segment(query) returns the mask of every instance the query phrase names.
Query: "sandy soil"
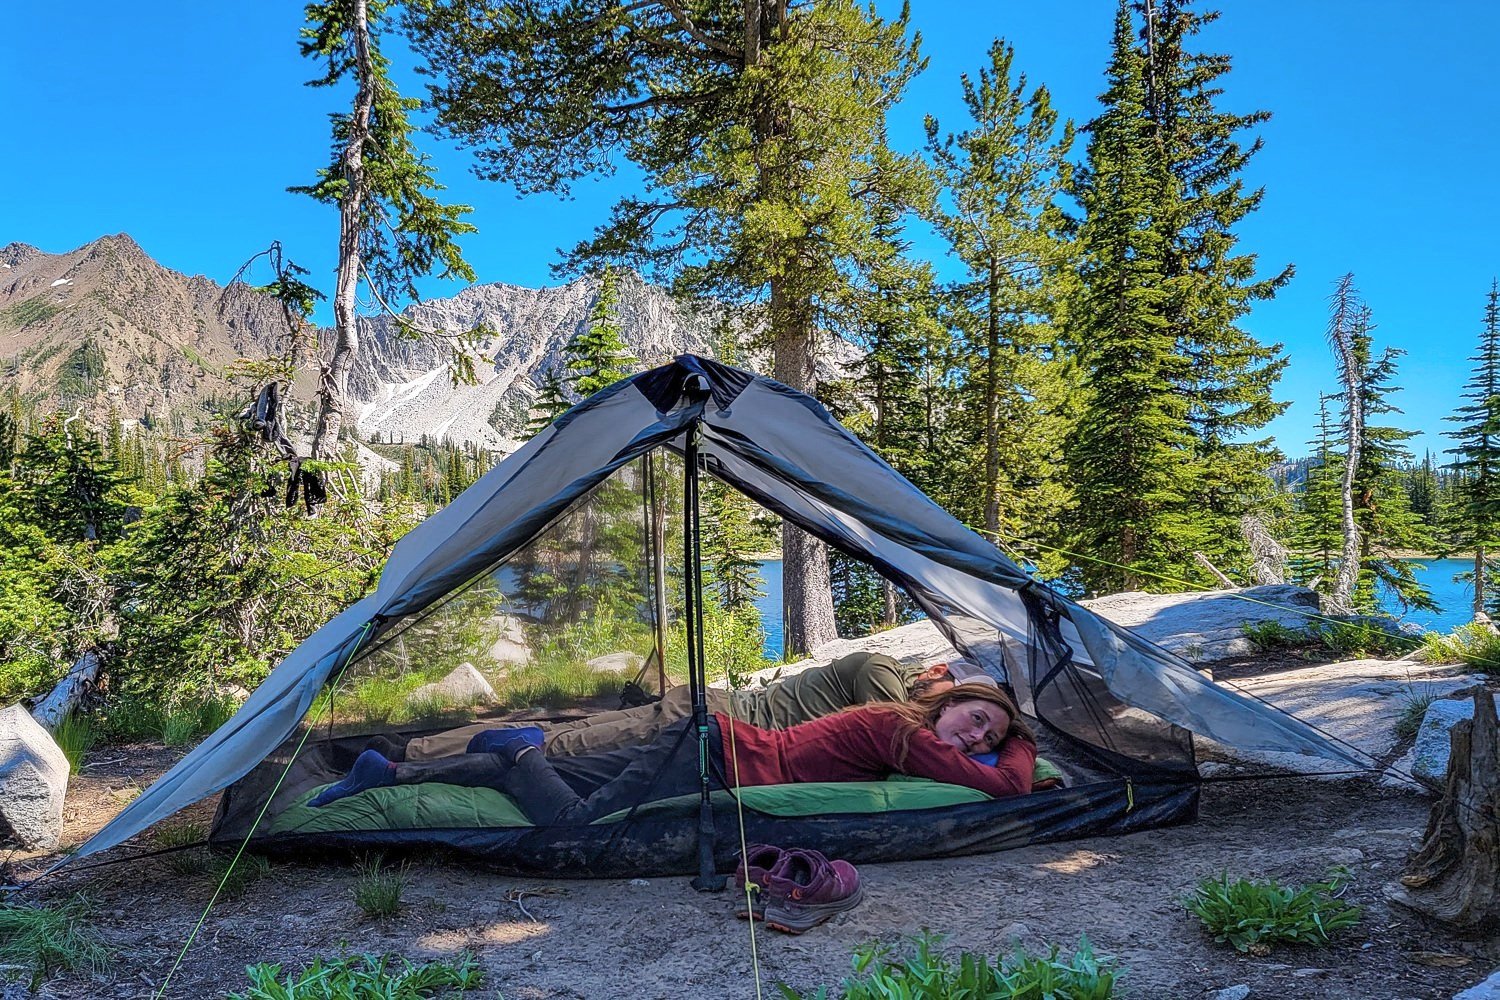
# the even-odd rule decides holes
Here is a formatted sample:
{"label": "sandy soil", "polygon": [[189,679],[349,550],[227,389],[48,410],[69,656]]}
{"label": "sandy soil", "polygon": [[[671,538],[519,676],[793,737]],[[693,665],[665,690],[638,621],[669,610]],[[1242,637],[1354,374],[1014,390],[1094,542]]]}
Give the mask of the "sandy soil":
{"label": "sandy soil", "polygon": [[[945,934],[947,946],[991,953],[1056,944],[1069,951],[1082,935],[1129,969],[1124,997],[1198,998],[1237,984],[1249,985],[1251,998],[1447,999],[1500,966],[1500,940],[1464,938],[1386,901],[1381,889],[1396,877],[1426,822],[1430,800],[1367,780],[1278,779],[1207,784],[1198,823],[1134,835],[1035,846],[999,854],[861,867],[867,894],[860,907],[801,937],[757,932],[758,963],[752,962],[750,927],[733,917],[730,894],[698,894],[684,878],[551,882],[497,875],[456,859],[413,857],[402,912],[385,921],[366,920],[354,902],[355,868],[339,864],[278,864],[239,896],[216,903],[171,981],[167,998],[208,998],[245,986],[244,966],[265,960],[298,967],[317,956],[386,951],[417,959],[473,953],[487,969],[489,986],[478,996],[515,998],[778,998],[778,981],[803,989],[836,984],[849,972],[851,951],[869,941],[896,943],[924,928]],[[47,901],[83,892],[94,902],[94,921],[116,955],[106,977],[58,977],[40,995],[69,1000],[153,997],[206,906],[218,877],[186,864],[200,849],[184,855],[130,860],[91,869],[92,858],[35,887],[27,896]],[[1177,902],[1199,879],[1223,872],[1301,882],[1320,879],[1335,864],[1351,871],[1348,898],[1366,908],[1362,924],[1328,949],[1284,948],[1262,957],[1243,956],[1211,940]],[[79,844],[181,756],[181,752],[148,747],[103,747],[71,783],[63,843]],[[5,882],[39,873],[49,857],[3,856]],[[102,857],[113,862],[156,847],[149,835]],[[1267,684],[1303,661],[1260,663]],[[1376,729],[1387,732],[1395,699],[1378,699]],[[170,821],[209,823],[210,801]]]}

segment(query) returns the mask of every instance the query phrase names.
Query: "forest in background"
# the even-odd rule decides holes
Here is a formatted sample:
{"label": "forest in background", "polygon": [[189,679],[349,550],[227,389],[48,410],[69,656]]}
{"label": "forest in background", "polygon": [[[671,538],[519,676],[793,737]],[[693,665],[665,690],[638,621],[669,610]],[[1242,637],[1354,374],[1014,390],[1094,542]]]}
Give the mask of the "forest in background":
{"label": "forest in background", "polygon": [[[317,515],[289,504],[285,457],[235,414],[265,381],[252,378],[209,441],[187,442],[112,418],[96,428],[10,396],[0,431],[0,700],[44,692],[83,650],[106,653],[105,687],[124,720],[215,716],[214,704],[232,699],[332,614],[369,590],[394,540],[485,472],[494,456],[440,441],[375,447],[397,470],[366,481],[348,452],[347,377],[357,345],[354,294],[363,281],[382,304],[413,299],[413,276],[437,271],[472,280],[459,249],[469,207],[445,205],[416,145],[416,101],[395,92],[378,49],[382,34],[399,35],[439,71],[427,104],[438,131],[470,142],[483,169],[530,189],[557,191],[625,156],[647,180],[560,269],[602,276],[594,316],[542,390],[532,427],[636,368],[610,311],[614,269],[636,267],[688,299],[711,297],[743,309],[748,342],[722,344],[730,364],[765,351],[772,376],[816,395],[878,454],[955,516],[1071,595],[1214,586],[1211,565],[1244,585],[1280,579],[1318,588],[1339,611],[1372,612],[1382,585],[1416,608],[1428,599],[1396,554],[1474,552],[1477,606],[1485,605],[1499,495],[1494,435],[1500,431],[1500,310],[1492,288],[1477,331],[1473,378],[1454,419],[1451,454],[1411,456],[1397,406],[1400,352],[1380,345],[1351,275],[1331,291],[1329,381],[1319,431],[1301,462],[1288,464],[1262,430],[1287,404],[1275,396],[1285,354],[1244,330],[1244,317],[1294,276],[1289,263],[1266,271],[1238,246],[1238,229],[1263,197],[1243,180],[1268,111],[1224,109],[1220,84],[1232,56],[1198,49],[1199,31],[1218,15],[1184,0],[1120,3],[1098,115],[1083,124],[1063,120],[1002,40],[960,81],[967,119],[928,122],[922,150],[892,149],[882,123],[923,61],[911,13],[889,20],[854,2],[508,5],[458,0],[446,4],[312,3],[302,48],[328,70],[316,84],[354,86],[350,109],[334,116],[331,163],[304,192],[339,209],[343,220],[333,348],[316,362],[293,347],[278,365],[322,368],[308,469],[331,488]],[[900,597],[870,572],[788,534],[782,538],[795,648],[902,621]],[[774,527],[735,496],[710,492],[706,517],[718,607],[744,608],[756,587],[749,555],[775,544]],[[289,264],[264,289],[286,303],[292,334],[303,333],[317,291]],[[965,274],[947,282],[909,251],[912,224],[941,232]],[[857,345],[863,358],[843,378],[814,381],[817,338],[829,331]],[[460,337],[453,352],[455,379],[473,375]]]}

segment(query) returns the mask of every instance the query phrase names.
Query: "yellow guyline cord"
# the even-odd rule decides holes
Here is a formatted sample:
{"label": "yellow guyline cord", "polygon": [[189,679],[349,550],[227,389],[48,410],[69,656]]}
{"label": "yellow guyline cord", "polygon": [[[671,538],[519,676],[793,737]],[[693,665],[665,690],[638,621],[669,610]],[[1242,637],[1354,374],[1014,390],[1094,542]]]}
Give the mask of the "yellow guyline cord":
{"label": "yellow guyline cord", "polygon": [[[188,936],[160,987],[154,995],[152,1000],[161,1000],[173,977],[183,961],[187,952],[201,930],[211,909],[221,895],[237,864],[279,789],[316,726],[318,718],[310,721],[286,765],[266,799],[198,920]],[[356,639],[330,691],[330,696],[320,708],[318,713],[319,719],[325,709],[331,713],[333,700],[332,696],[344,679],[349,664],[367,638],[372,624],[367,622]]]}
{"label": "yellow guyline cord", "polygon": [[753,888],[748,876],[748,847],[745,829],[743,804],[740,795],[741,787],[739,774],[737,746],[735,740],[735,719],[733,709],[733,697],[727,700],[729,710],[724,713],[729,722],[729,734],[730,752],[733,758],[734,785],[732,796],[736,804],[736,813],[741,851],[740,855],[742,864],[746,866],[746,876],[744,888],[752,967],[756,990],[756,1000],[762,1000],[762,985],[758,954],[755,920],[753,914],[753,897],[759,887]]}

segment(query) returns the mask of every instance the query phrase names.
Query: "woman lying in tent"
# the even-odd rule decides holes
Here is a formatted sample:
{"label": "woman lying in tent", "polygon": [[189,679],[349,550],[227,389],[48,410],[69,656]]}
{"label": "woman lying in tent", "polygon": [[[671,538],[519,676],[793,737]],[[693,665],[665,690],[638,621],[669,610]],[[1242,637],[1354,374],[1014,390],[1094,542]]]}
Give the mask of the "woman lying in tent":
{"label": "woman lying in tent", "polygon": [[[965,683],[912,702],[875,704],[854,708],[785,730],[760,729],[718,713],[709,717],[709,765],[715,787],[743,787],[806,782],[845,782],[881,780],[897,773],[968,787],[999,798],[1030,792],[1036,755],[1035,740],[1007,693],[992,685]],[[538,727],[492,730],[462,755],[422,762],[394,763],[372,749],[362,753],[347,777],[324,790],[308,803],[315,808],[373,788],[431,782],[496,789],[509,795],[534,824],[584,824],[645,801],[691,794],[701,788],[697,740],[690,736],[691,718],[671,725],[652,743],[576,757],[548,758],[540,750],[543,735]]]}
{"label": "woman lying in tent", "polygon": [[[977,663],[963,658],[926,667],[904,664],[884,654],[859,651],[740,692],[714,687],[704,691],[709,713],[724,713],[763,729],[785,729],[862,704],[910,699],[936,693],[967,677],[987,677]],[[652,704],[598,714],[573,722],[542,724],[544,754],[554,757],[584,755],[654,742],[669,725],[693,714],[688,685],[678,685]],[[369,744],[390,760],[411,762],[466,753],[472,740],[495,728],[494,723],[478,723],[403,742],[379,736]]]}

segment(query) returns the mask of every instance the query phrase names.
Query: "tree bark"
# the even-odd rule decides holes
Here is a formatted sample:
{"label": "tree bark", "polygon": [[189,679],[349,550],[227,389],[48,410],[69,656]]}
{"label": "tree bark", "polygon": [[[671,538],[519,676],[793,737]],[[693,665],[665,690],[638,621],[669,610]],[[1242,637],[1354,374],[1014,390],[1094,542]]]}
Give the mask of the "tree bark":
{"label": "tree bark", "polygon": [[1359,528],[1355,519],[1353,489],[1360,457],[1364,425],[1363,402],[1364,385],[1354,345],[1355,326],[1359,322],[1351,275],[1346,275],[1340,282],[1335,299],[1335,310],[1328,334],[1340,359],[1340,371],[1344,388],[1346,453],[1341,489],[1342,530],[1343,540],[1340,564],[1329,600],[1330,610],[1339,614],[1353,614],[1353,593],[1357,584],[1362,547]]}
{"label": "tree bark", "polygon": [[350,18],[355,46],[357,89],[350,119],[349,135],[340,158],[343,179],[347,185],[339,201],[340,215],[339,257],[334,302],[335,340],[330,360],[321,370],[318,391],[319,415],[311,453],[312,458],[336,457],[347,397],[347,384],[359,347],[356,305],[361,266],[361,235],[368,182],[364,165],[364,149],[369,140],[374,96],[374,71],[366,0],[350,0]]}
{"label": "tree bark", "polygon": [[990,256],[987,286],[987,301],[985,415],[985,462],[984,507],[985,528],[990,534],[990,541],[995,543],[999,531],[998,508],[999,444],[998,390],[1000,338],[999,263],[992,252]]}
{"label": "tree bark", "polygon": [[1482,546],[1476,545],[1474,557],[1474,564],[1473,611],[1475,616],[1485,612],[1486,583],[1485,574],[1485,554]]}
{"label": "tree bark", "polygon": [[1386,892],[1394,901],[1463,929],[1500,928],[1500,729],[1492,693],[1482,686],[1474,688],[1475,718],[1458,722],[1450,733],[1451,752],[1443,795],[1433,808],[1421,847],[1407,864],[1407,874]]}

